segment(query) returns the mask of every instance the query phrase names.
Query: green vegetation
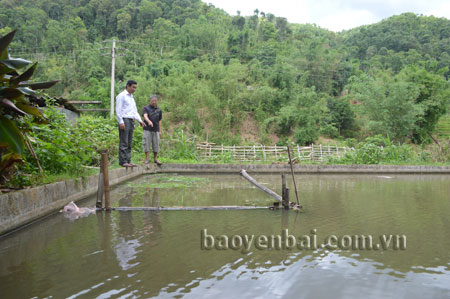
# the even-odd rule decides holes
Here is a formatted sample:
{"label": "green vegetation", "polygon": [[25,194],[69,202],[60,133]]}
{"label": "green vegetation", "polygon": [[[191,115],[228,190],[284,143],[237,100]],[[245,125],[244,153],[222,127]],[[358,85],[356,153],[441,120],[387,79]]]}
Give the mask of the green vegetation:
{"label": "green vegetation", "polygon": [[369,137],[363,142],[358,143],[355,148],[355,151],[346,153],[344,157],[340,159],[329,159],[328,163],[339,164],[428,164],[433,162],[429,153],[425,151],[416,152],[412,146],[407,144],[396,145],[391,143],[390,139],[384,138],[380,135],[377,135],[373,137]]}
{"label": "green vegetation", "polygon": [[[222,10],[198,0],[145,0],[141,1],[107,0],[67,1],[67,0],[0,1],[0,36],[7,36],[13,29],[17,29],[16,37],[10,44],[9,54],[40,62],[33,77],[38,81],[61,80],[47,92],[51,95],[77,100],[101,100],[103,107],[109,107],[111,57],[101,55],[107,53],[113,39],[118,40],[118,57],[116,61],[116,94],[123,89],[127,79],[134,79],[139,83],[135,96],[139,110],[148,103],[148,96],[157,93],[160,98],[159,104],[164,112],[163,127],[162,162],[179,161],[195,163],[198,159],[194,143],[207,140],[219,144],[285,144],[289,142],[305,145],[327,138],[331,142],[356,146],[356,152],[332,163],[446,163],[450,161],[446,120],[450,94],[450,21],[444,18],[420,16],[410,13],[394,16],[375,24],[337,33],[308,24],[290,24],[282,17],[256,10],[253,16],[230,16]],[[43,113],[51,120],[50,124],[36,124],[27,119],[23,122],[36,153],[24,151],[25,164],[14,169],[20,182],[8,182],[14,185],[31,184],[29,177],[39,174],[38,159],[45,174],[83,173],[86,166],[98,166],[98,148],[108,148],[112,159],[117,156],[117,130],[115,122],[103,119],[100,114],[92,117],[83,117],[72,125],[64,123],[51,108]],[[141,130],[136,129],[133,146],[135,163],[141,162]],[[369,139],[378,135],[390,142],[381,148]],[[229,163],[232,157],[226,155],[210,162]]]}
{"label": "green vegetation", "polygon": [[15,5],[9,1],[1,1],[0,34],[7,34],[13,27],[18,29],[17,37],[12,44],[12,53],[41,61],[39,65],[39,80],[60,79],[60,83],[51,90],[51,94],[77,100],[101,100],[104,107],[109,107],[109,74],[111,58],[102,55],[112,43],[102,43],[113,38],[123,41],[118,43],[120,56],[116,62],[116,93],[120,92],[126,80],[133,77],[139,84],[136,96],[138,108],[144,107],[150,94],[159,93],[164,112],[163,127],[171,132],[184,130],[186,136],[193,136],[216,143],[238,144],[249,142],[268,144],[286,138],[302,145],[317,141],[320,135],[335,138],[353,137],[361,140],[374,134],[381,134],[397,142],[428,143],[439,117],[446,113],[449,95],[450,37],[450,21],[444,18],[426,17],[408,13],[392,17],[376,24],[336,33],[312,25],[290,24],[284,18],[255,10],[253,17],[229,16],[223,11],[198,0],[176,1],[167,0],[151,1],[94,0],[78,1],[58,0],[51,3],[45,0],[28,1]]}
{"label": "green vegetation", "polygon": [[[8,48],[14,37],[16,31],[13,31],[0,38],[0,175],[0,186],[7,180],[15,174],[9,171],[16,163],[23,161],[23,156],[26,148],[36,161],[41,173],[42,169],[31,144],[29,135],[30,131],[23,123],[25,121],[32,123],[47,123],[47,119],[42,114],[36,107],[32,106],[26,96],[36,94],[35,90],[48,88],[55,84],[57,81],[33,83],[29,82],[37,67],[36,63],[32,65],[30,61],[18,58],[12,58],[8,52]],[[18,72],[31,65],[31,66],[21,73]]]}
{"label": "green vegetation", "polygon": [[[42,114],[48,119],[49,124],[45,125],[35,124],[28,122],[23,123],[30,129],[29,138],[42,167],[46,175],[62,175],[71,174],[72,176],[81,176],[90,173],[91,169],[84,166],[99,166],[100,154],[97,152],[101,149],[107,149],[111,154],[111,159],[117,156],[118,147],[117,143],[118,137],[118,132],[116,123],[112,121],[90,116],[84,116],[80,118],[73,124],[68,122],[63,114],[58,111],[57,108],[49,104]],[[25,185],[34,184],[47,181],[45,177],[39,175],[39,169],[35,159],[32,158],[31,153],[27,152],[25,156],[26,163],[22,165],[18,169],[18,174],[28,174],[24,176],[17,175],[15,184]]]}

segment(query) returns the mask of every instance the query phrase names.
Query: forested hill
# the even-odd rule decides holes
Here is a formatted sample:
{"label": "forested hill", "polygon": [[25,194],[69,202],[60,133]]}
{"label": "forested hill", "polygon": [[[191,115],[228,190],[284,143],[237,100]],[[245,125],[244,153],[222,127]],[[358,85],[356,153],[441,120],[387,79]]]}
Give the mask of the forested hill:
{"label": "forested hill", "polygon": [[413,141],[419,143],[428,141],[440,116],[447,112],[449,94],[450,38],[450,21],[443,18],[419,16],[409,13],[391,17],[376,24],[336,33],[308,24],[289,24],[285,18],[255,9],[254,15],[247,17],[229,15],[222,10],[197,0],[160,1],[90,0],[1,0],[0,5],[0,36],[14,29],[19,30],[9,52],[14,56],[39,61],[38,80],[61,79],[60,83],[51,90],[51,94],[79,100],[100,100],[109,108],[111,57],[111,40],[116,38],[119,57],[116,62],[116,93],[121,90],[126,80],[132,78],[139,82],[136,96],[138,107],[145,105],[150,94],[160,94],[160,104],[165,113],[163,126],[173,129],[177,127],[211,141],[230,143],[259,142],[268,144],[287,139],[303,144],[314,142],[321,136],[362,138],[376,134],[388,136],[395,141]]}
{"label": "forested hill", "polygon": [[[391,64],[391,68],[397,71],[403,67],[403,64],[415,63],[421,60],[426,60],[430,62],[437,62],[437,68],[450,67],[450,20],[442,18],[418,16],[412,13],[406,13],[401,15],[391,17],[373,25],[359,27],[340,34],[344,39],[344,44],[349,50],[349,56],[357,58],[361,60],[372,60],[373,63],[379,63],[383,56],[392,56],[388,60]],[[389,67],[388,64],[383,67]]]}

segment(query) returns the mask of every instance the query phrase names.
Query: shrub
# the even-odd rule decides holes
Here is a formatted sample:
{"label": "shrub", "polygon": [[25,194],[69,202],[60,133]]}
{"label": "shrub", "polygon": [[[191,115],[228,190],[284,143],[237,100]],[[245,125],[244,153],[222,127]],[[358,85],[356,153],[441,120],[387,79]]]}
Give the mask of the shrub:
{"label": "shrub", "polygon": [[[46,171],[54,174],[66,171],[70,172],[73,171],[78,172],[83,161],[87,158],[86,147],[86,143],[80,142],[71,137],[71,126],[66,120],[64,115],[55,108],[50,106],[43,113],[49,120],[51,124],[45,125],[31,125],[32,132],[29,135],[37,156],[43,169]],[[37,166],[31,154],[27,154],[26,159],[28,170],[37,170]]]}
{"label": "shrub", "polygon": [[[77,143],[81,148],[86,141],[87,145],[90,149],[88,150],[90,157],[86,162],[90,165],[99,165],[100,161],[100,156],[97,151],[104,149],[108,151],[110,159],[115,159],[118,155],[118,148],[119,136],[117,124],[115,120],[106,119],[99,117],[90,116],[86,115],[82,115],[76,122],[71,129],[71,133]],[[139,141],[141,152],[142,150],[142,136]],[[133,139],[133,147],[135,144],[135,140],[139,138],[135,136]],[[134,130],[138,132],[143,130]]]}
{"label": "shrub", "polygon": [[390,140],[379,135],[368,137],[365,142],[357,144],[354,152],[347,153],[342,159],[343,162],[357,164],[368,164],[391,163],[402,163],[425,162],[430,160],[430,156],[425,154],[416,155],[412,146],[407,144],[396,145],[392,144]]}
{"label": "shrub", "polygon": [[[100,158],[98,151],[101,149],[106,149],[113,160],[117,156],[119,139],[117,126],[115,121],[99,117],[87,116],[82,116],[73,123],[68,122],[63,114],[58,111],[55,107],[48,103],[47,107],[43,113],[49,120],[51,124],[38,125],[30,123],[26,124],[31,128],[30,139],[35,149],[36,154],[42,167],[48,174],[71,173],[79,174],[83,172],[82,165],[91,166],[98,166]],[[37,173],[38,169],[36,162],[31,153],[27,153],[25,166],[24,164],[21,170],[30,173]]]}
{"label": "shrub", "polygon": [[195,142],[194,138],[188,139],[185,134],[183,130],[176,130],[173,134],[172,138],[169,139],[169,143],[162,143],[163,148],[162,151],[162,155],[164,158],[175,159],[180,159],[197,160],[197,155]]}
{"label": "shrub", "polygon": [[320,134],[326,136],[330,137],[331,138],[335,138],[339,136],[339,133],[337,128],[331,124],[325,124],[320,127]]}

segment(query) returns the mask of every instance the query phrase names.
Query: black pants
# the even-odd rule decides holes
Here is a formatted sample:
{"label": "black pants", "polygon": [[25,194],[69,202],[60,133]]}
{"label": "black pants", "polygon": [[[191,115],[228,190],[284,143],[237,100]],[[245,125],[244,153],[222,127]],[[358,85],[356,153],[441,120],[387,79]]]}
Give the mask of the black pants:
{"label": "black pants", "polygon": [[131,161],[131,156],[132,140],[134,128],[135,126],[134,119],[126,118],[124,118],[125,130],[121,130],[119,125],[119,164],[121,166],[126,163],[130,163]]}

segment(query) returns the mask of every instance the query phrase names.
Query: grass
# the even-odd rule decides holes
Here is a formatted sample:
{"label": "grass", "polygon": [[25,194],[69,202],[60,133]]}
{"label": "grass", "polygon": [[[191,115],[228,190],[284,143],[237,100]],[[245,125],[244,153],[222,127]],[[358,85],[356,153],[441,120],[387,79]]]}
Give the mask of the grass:
{"label": "grass", "polygon": [[43,175],[39,174],[37,174],[29,175],[29,182],[31,183],[31,187],[48,184],[67,180],[76,179],[81,177],[82,178],[95,174],[96,174],[100,171],[99,170],[94,168],[87,168],[89,169],[84,169],[80,172],[78,173],[70,172],[55,174],[48,174],[44,173]]}
{"label": "grass", "polygon": [[[282,164],[288,164],[287,161],[276,160],[254,161],[231,161],[225,160],[225,161],[209,159],[202,160],[186,159],[177,159],[161,157],[162,158],[158,158],[162,163],[175,164],[215,164],[219,165],[224,164],[252,164],[261,165]],[[449,166],[450,162],[417,161],[404,162],[392,161],[387,162],[382,162],[375,165],[408,165],[421,166],[419,165],[428,166]],[[350,162],[344,161],[334,160],[330,162],[326,161],[321,162],[319,161],[302,161],[296,163],[302,165],[351,165],[355,164]],[[145,155],[142,153],[138,153],[133,155],[133,163],[138,164],[142,164],[145,160]],[[121,167],[115,162],[116,168]]]}

